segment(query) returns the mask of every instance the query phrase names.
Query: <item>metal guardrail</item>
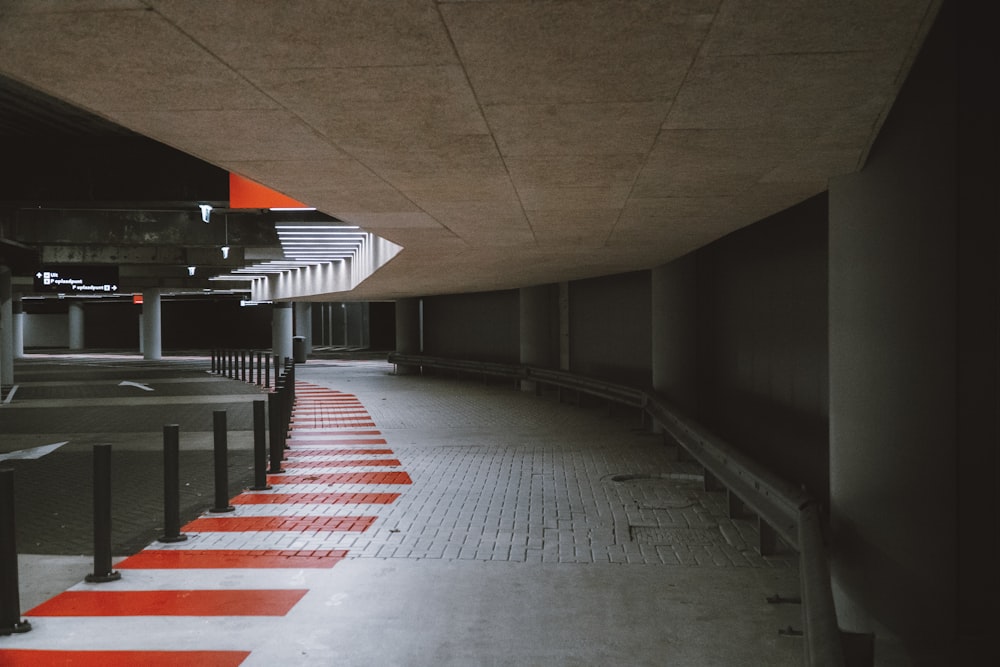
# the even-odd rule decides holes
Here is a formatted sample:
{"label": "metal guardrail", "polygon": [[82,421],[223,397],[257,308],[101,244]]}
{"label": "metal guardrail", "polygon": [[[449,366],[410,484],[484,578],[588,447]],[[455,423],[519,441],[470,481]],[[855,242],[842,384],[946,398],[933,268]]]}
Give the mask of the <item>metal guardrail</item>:
{"label": "metal guardrail", "polygon": [[538,382],[591,395],[640,409],[654,420],[712,476],[722,484],[760,518],[762,532],[772,530],[799,555],[805,643],[804,650],[806,665],[818,667],[840,667],[847,665],[841,632],[837,623],[818,501],[800,489],[777,476],[697,423],[660,395],[640,389],[562,371],[518,365],[390,353],[387,360],[396,366],[439,369],[462,373]]}

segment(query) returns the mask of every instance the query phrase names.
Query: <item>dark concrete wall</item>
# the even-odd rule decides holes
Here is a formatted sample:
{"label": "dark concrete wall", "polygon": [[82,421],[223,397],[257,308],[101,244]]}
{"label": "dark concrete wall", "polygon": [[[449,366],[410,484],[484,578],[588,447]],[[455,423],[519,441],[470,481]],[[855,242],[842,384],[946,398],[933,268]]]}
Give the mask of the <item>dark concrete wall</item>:
{"label": "dark concrete wall", "polygon": [[698,416],[707,426],[788,480],[804,484],[818,498],[828,497],[827,235],[827,198],[824,193],[721,239],[696,252],[697,372]]}
{"label": "dark concrete wall", "polygon": [[885,629],[901,638],[912,658],[925,657],[963,635],[984,637],[996,627],[998,502],[997,360],[998,248],[998,114],[993,92],[998,75],[995,41],[989,26],[996,26],[996,3],[946,3],[861,172],[830,183],[830,377],[831,481],[835,582],[842,622],[858,630]]}
{"label": "dark concrete wall", "polygon": [[571,371],[643,387],[651,387],[651,287],[649,270],[571,282],[569,286],[569,343]]}
{"label": "dark concrete wall", "polygon": [[[195,349],[206,350],[219,346],[247,348],[267,348],[271,346],[270,317],[271,308],[265,306],[241,307],[238,301],[231,299],[210,300],[161,300],[162,349],[167,350]],[[125,301],[93,301],[84,304],[84,346],[89,349],[139,349],[139,317],[142,307]],[[31,301],[25,302],[26,318],[47,313],[46,327],[65,326],[66,330],[60,334],[54,331],[36,332],[26,326],[25,346],[47,345],[56,340],[64,340],[63,346],[68,345],[68,320],[65,316],[69,303],[64,300],[47,300],[42,302]],[[32,326],[44,320],[32,321]],[[50,316],[62,315],[61,319]]]}
{"label": "dark concrete wall", "polygon": [[519,294],[517,290],[427,297],[423,299],[423,318],[424,354],[434,356],[491,361],[516,364],[519,360]]}

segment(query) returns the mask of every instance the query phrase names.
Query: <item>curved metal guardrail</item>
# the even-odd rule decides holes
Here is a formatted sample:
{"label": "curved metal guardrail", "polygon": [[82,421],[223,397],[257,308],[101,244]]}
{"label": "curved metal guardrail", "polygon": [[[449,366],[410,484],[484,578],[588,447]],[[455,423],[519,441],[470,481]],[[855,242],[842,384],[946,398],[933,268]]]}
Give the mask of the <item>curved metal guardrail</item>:
{"label": "curved metal guardrail", "polygon": [[653,419],[711,475],[735,495],[787,544],[799,554],[801,591],[803,606],[804,644],[805,662],[809,666],[840,667],[846,665],[841,632],[837,623],[818,501],[800,489],[775,475],[686,415],[664,397],[653,392],[562,371],[519,365],[390,353],[387,360],[396,366],[438,369],[473,375],[537,382],[590,395],[637,408]]}

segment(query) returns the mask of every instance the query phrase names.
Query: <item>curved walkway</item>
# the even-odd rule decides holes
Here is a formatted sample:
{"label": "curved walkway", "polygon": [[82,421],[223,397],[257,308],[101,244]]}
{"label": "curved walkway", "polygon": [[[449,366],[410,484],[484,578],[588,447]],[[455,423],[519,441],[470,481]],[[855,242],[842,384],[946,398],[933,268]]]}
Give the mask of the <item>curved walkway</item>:
{"label": "curved walkway", "polygon": [[[793,558],[759,558],[752,524],[728,519],[723,495],[704,493],[697,468],[677,461],[660,437],[639,430],[633,414],[613,415],[477,382],[393,375],[385,362],[316,361],[298,367],[299,390],[284,474],[268,476],[273,489],[233,494],[233,513],[199,515],[181,529],[189,539],[169,546],[155,542],[118,564],[122,580],[104,584],[79,583],[24,612],[34,630],[0,639],[0,664],[47,664],[58,658],[123,659],[122,664],[316,665],[800,665],[801,640],[778,633],[789,626],[800,627],[798,606],[767,604],[768,596],[793,597],[799,588]],[[243,396],[247,385],[211,377],[189,365],[180,375],[223,396]],[[239,418],[229,421],[238,443],[247,440]],[[18,409],[16,400],[0,410],[0,426]],[[123,407],[100,408],[112,422]]]}

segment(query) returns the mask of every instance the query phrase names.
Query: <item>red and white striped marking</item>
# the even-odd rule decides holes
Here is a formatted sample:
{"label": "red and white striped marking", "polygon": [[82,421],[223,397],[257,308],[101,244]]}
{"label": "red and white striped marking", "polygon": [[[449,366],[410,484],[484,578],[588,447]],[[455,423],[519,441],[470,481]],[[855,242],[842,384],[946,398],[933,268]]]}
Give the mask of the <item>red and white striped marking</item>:
{"label": "red and white striped marking", "polygon": [[[21,636],[30,647],[0,648],[0,664],[16,666],[83,665],[104,667],[122,665],[205,667],[236,667],[252,654],[252,646],[234,650],[224,633],[199,632],[185,638],[183,650],[160,637],[155,625],[177,623],[166,619],[185,617],[201,625],[213,617],[284,617],[310,592],[307,586],[227,587],[228,578],[252,584],[235,573],[258,569],[275,572],[268,582],[300,583],[298,571],[330,569],[350,554],[348,549],[338,548],[344,536],[366,532],[378,519],[378,509],[394,502],[412,481],[356,396],[298,381],[289,435],[284,473],[268,475],[269,491],[246,491],[231,500],[236,512],[201,516],[181,529],[190,538],[184,542],[152,545],[116,565],[124,573],[121,581],[103,584],[80,584],[25,613],[37,628]],[[132,644],[148,636],[151,649],[117,648],[120,632],[106,631],[108,648],[95,649],[93,642],[102,642],[100,619],[110,617],[119,625],[143,617],[143,632],[125,632]],[[192,650],[190,644],[214,643],[220,644]],[[55,631],[41,638],[47,626]],[[192,588],[176,584],[196,583]]]}

